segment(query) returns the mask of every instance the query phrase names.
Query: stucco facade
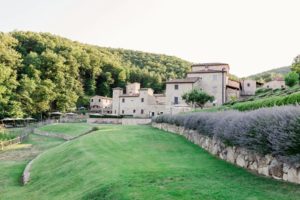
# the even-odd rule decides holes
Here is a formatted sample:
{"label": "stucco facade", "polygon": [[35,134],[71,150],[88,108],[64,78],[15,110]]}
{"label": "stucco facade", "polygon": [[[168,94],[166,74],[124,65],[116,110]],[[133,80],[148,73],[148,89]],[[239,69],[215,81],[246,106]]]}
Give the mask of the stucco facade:
{"label": "stucco facade", "polygon": [[183,94],[190,91],[194,88],[200,88],[200,79],[196,77],[197,78],[192,77],[192,78],[181,79],[177,79],[171,80],[166,83],[166,112],[172,114],[176,114],[180,112],[185,112],[191,110],[191,107],[185,103],[185,102],[182,98]]}
{"label": "stucco facade", "polygon": [[203,71],[199,71],[197,72],[191,72],[187,73],[187,78],[194,77],[198,77],[200,80],[199,88],[206,92],[206,93],[215,97],[214,105],[221,105],[225,102],[226,94],[225,95],[226,89],[226,83],[229,81],[225,72],[221,72]]}
{"label": "stucco facade", "polygon": [[90,110],[95,112],[99,112],[101,114],[111,114],[112,112],[112,98],[100,96],[97,95],[90,98]]}
{"label": "stucco facade", "polygon": [[[154,91],[150,88],[140,88],[140,83],[131,83],[126,86],[126,91],[124,92],[122,88],[114,88],[113,91],[112,110],[112,114],[117,115],[130,115],[136,117],[150,117],[165,113],[175,114],[181,112],[191,111],[191,106],[186,104],[182,97],[186,93],[195,88],[202,90],[210,95],[214,96],[215,100],[206,104],[205,106],[220,105],[226,102],[240,98],[241,88],[241,84],[239,81],[231,80],[229,77],[229,72],[230,68],[228,64],[222,63],[204,63],[192,65],[191,70],[184,79],[175,79],[167,81],[165,94],[154,94]],[[256,86],[256,81],[249,80],[251,86]],[[251,94],[255,93],[255,89],[251,88],[248,89]]]}
{"label": "stucco facade", "polygon": [[134,117],[151,117],[159,115],[164,113],[165,109],[165,94],[154,94],[154,91],[150,88],[140,88],[140,84],[133,83],[126,86],[126,91],[124,94],[123,89],[119,88],[113,88],[113,106],[112,110],[114,115],[130,115]]}

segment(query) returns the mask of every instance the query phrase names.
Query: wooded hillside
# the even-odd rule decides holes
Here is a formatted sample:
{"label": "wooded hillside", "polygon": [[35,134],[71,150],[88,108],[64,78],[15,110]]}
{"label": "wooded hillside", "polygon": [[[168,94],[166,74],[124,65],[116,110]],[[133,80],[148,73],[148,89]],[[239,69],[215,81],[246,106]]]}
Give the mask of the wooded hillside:
{"label": "wooded hillside", "polygon": [[29,116],[56,110],[65,111],[75,110],[76,106],[81,106],[88,103],[88,96],[95,95],[111,96],[111,89],[115,87],[121,87],[125,86],[126,82],[140,82],[142,87],[151,87],[157,92],[161,92],[164,88],[164,82],[171,78],[179,78],[184,77],[186,72],[189,70],[191,63],[176,57],[121,49],[106,48],[83,44],[64,38],[46,33],[22,32],[13,32],[9,33],[0,33],[0,118],[12,116],[16,117]]}

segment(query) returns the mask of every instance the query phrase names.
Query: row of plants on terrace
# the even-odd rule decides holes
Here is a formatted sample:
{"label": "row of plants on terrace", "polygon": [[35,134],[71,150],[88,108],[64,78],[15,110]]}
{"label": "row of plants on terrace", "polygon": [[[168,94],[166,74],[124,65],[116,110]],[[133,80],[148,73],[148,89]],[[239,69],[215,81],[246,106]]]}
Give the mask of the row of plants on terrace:
{"label": "row of plants on terrace", "polygon": [[229,108],[234,109],[241,111],[253,110],[265,107],[281,106],[286,105],[293,105],[291,104],[298,105],[300,102],[300,92],[296,93],[294,93],[289,95],[283,96],[276,96],[267,98],[259,99],[254,101],[250,101],[238,103],[236,103],[230,106],[228,106]]}
{"label": "row of plants on terrace", "polygon": [[288,88],[279,88],[275,89],[267,88],[261,88],[257,90],[256,91],[255,96],[250,97],[245,99],[241,99],[233,101],[228,102],[223,105],[233,105],[237,103],[253,101],[258,100],[265,98],[267,98],[279,96],[286,96],[295,93],[300,92],[300,86],[296,86]]}
{"label": "row of plants on terrace", "polygon": [[252,111],[243,112],[231,110],[220,112],[204,112],[192,113],[184,115],[162,115],[153,119],[154,122],[159,123],[167,123],[195,130],[204,135],[211,137],[215,137],[221,140],[224,144],[232,146],[242,147],[255,152],[265,155],[270,154],[276,157],[280,160],[293,164],[300,163],[300,106],[280,106],[282,107],[263,108]]}

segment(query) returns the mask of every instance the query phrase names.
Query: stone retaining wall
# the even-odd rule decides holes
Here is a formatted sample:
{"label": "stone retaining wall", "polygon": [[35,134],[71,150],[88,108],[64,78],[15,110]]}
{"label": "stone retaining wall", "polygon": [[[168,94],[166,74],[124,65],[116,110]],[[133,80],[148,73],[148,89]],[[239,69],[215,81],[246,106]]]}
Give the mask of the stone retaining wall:
{"label": "stone retaining wall", "polygon": [[270,155],[261,155],[239,147],[235,147],[227,146],[220,141],[216,138],[211,138],[207,136],[200,134],[195,130],[186,129],[183,127],[178,126],[165,123],[152,123],[152,126],[160,129],[181,135],[188,139],[190,141],[206,150],[210,153],[218,157],[231,163],[247,169],[259,174],[277,179],[300,184],[300,167],[294,167],[280,161]]}
{"label": "stone retaining wall", "polygon": [[122,124],[122,119],[120,118],[88,118],[87,121],[87,123],[92,123],[107,124]]}
{"label": "stone retaining wall", "polygon": [[122,125],[138,125],[149,124],[151,123],[151,119],[149,118],[123,118],[122,121]]}
{"label": "stone retaining wall", "polygon": [[[33,132],[35,134],[43,136],[52,137],[61,138],[68,141],[76,139],[80,137],[88,134],[94,131],[96,131],[92,129],[84,133],[77,136],[69,136],[60,134],[50,133],[36,129],[34,129]],[[26,185],[30,180],[30,175],[31,167],[34,161],[38,159],[38,157],[42,154],[39,154],[39,155],[30,161],[26,166],[22,174],[22,176],[21,181],[23,185]]]}
{"label": "stone retaining wall", "polygon": [[136,125],[149,124],[151,123],[151,119],[149,118],[88,118],[87,121],[87,123],[91,123],[108,124],[114,124],[131,125]]}

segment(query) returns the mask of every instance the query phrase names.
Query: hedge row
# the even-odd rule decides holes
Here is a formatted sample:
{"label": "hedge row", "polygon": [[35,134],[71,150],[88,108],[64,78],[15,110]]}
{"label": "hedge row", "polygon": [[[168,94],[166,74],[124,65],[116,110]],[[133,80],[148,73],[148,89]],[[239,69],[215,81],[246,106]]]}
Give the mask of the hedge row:
{"label": "hedge row", "polygon": [[278,106],[287,105],[293,104],[296,105],[300,103],[300,93],[295,93],[285,96],[280,96],[267,98],[253,101],[239,103],[233,104],[235,105],[230,106],[230,108],[235,109],[241,111],[254,110],[259,108],[268,107]]}
{"label": "hedge row", "polygon": [[130,115],[100,115],[90,114],[89,117],[92,118],[130,118],[134,116]]}
{"label": "hedge row", "polygon": [[264,108],[252,111],[245,112],[233,111],[229,111],[206,113],[205,112],[193,113],[185,115],[162,115],[152,119],[157,123],[167,123],[174,124],[178,126],[184,126],[185,128],[197,130],[200,133],[212,137],[216,137],[218,138],[228,145],[243,147],[249,150],[263,154],[270,154],[280,159],[292,164],[296,163],[300,163],[300,106],[281,106],[283,107]]}

